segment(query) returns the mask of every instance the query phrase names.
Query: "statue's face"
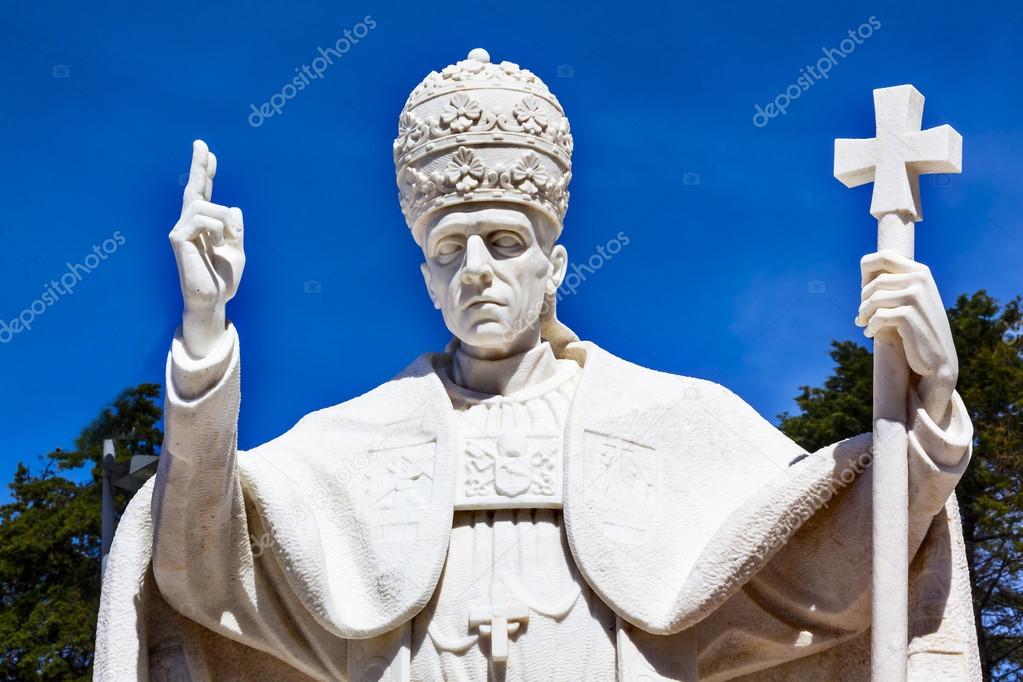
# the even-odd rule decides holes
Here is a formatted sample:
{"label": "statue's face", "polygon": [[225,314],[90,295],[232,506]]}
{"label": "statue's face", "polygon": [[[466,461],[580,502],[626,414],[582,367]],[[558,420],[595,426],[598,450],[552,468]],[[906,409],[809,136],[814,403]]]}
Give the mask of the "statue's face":
{"label": "statue's face", "polygon": [[562,245],[545,245],[539,217],[526,210],[512,207],[459,207],[450,208],[428,226],[421,240],[426,261],[421,268],[434,305],[441,310],[447,327],[461,342],[465,351],[480,357],[497,358],[524,352],[539,342],[539,315],[546,293],[552,293],[564,278],[568,255]]}

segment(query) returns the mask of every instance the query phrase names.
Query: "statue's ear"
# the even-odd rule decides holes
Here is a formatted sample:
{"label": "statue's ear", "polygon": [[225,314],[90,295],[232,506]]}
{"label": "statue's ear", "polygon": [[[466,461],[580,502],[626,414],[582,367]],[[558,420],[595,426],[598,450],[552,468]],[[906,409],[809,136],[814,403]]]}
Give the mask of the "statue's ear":
{"label": "statue's ear", "polygon": [[439,310],[440,306],[438,302],[437,297],[431,286],[431,275],[428,264],[425,261],[420,267],[429,296],[435,308]]}
{"label": "statue's ear", "polygon": [[560,287],[567,273],[568,261],[567,249],[562,244],[556,244],[552,249],[549,258],[554,268],[551,277],[554,281],[555,287]]}

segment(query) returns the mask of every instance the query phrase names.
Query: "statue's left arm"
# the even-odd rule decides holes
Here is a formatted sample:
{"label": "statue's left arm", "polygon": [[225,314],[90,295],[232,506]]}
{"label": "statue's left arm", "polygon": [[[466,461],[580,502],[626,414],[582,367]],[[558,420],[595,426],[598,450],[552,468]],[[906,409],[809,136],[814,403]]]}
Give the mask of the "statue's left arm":
{"label": "statue's left arm", "polygon": [[866,255],[861,262],[862,282],[861,305],[855,321],[870,339],[883,329],[892,328],[899,333],[912,375],[907,400],[907,418],[910,496],[910,550],[914,553],[929,525],[930,518],[939,512],[965,470],[971,450],[973,430],[969,414],[955,388],[960,368],[947,314],[934,279],[927,266],[889,251]]}
{"label": "statue's left arm", "polygon": [[[872,547],[871,435],[864,434],[808,456],[856,463],[832,473],[834,497],[828,498],[741,591],[699,627],[701,679],[731,679],[729,672],[751,665],[758,667],[816,654],[869,628]],[[955,390],[958,364],[946,313],[929,270],[922,265],[886,252],[863,258],[863,303],[856,321],[870,338],[886,326],[898,330],[913,374],[907,401],[909,488],[909,549],[916,571],[911,581],[936,570],[922,564],[933,561],[934,552],[920,551],[935,534],[932,523],[946,524],[937,535],[948,534],[945,505],[969,462],[974,431],[966,407]]]}
{"label": "statue's left arm", "polygon": [[861,304],[856,322],[870,339],[883,329],[894,328],[901,337],[909,366],[914,374],[913,391],[932,420],[937,423],[946,423],[956,405],[953,396],[958,376],[958,361],[947,315],[935,282],[928,267],[889,251],[866,255],[861,261],[862,283]]}

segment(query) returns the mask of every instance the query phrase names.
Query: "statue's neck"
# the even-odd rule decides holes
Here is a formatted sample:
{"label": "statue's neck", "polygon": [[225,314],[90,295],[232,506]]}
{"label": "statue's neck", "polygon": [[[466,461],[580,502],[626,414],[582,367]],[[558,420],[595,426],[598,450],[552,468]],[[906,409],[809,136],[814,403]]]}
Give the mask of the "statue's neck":
{"label": "statue's neck", "polygon": [[547,379],[555,374],[558,362],[548,342],[543,342],[524,352],[501,359],[491,360],[474,357],[457,348],[452,355],[451,378],[455,384],[475,392],[493,395],[510,395]]}

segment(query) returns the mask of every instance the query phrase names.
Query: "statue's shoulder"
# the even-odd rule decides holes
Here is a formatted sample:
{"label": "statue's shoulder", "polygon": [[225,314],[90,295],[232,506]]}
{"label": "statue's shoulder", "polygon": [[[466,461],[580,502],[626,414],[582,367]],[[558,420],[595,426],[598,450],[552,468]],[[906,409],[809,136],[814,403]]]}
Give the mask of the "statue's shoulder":
{"label": "statue's shoulder", "polygon": [[[443,395],[442,385],[436,374],[435,365],[436,353],[426,353],[419,356],[398,374],[365,393],[342,402],[307,414],[297,423],[296,427],[316,427],[322,425],[329,425],[339,420],[354,420],[387,421],[397,412],[410,402],[426,400]],[[439,387],[442,393],[436,392]]]}
{"label": "statue's shoulder", "polygon": [[579,399],[585,401],[584,408],[606,419],[613,419],[615,414],[632,415],[646,412],[652,415],[671,415],[673,419],[702,423],[704,434],[710,429],[744,434],[755,442],[770,442],[779,452],[799,454],[804,451],[791,441],[741,397],[727,387],[714,381],[648,368],[619,357],[591,342],[577,342],[578,347],[585,352],[586,373],[579,389]]}
{"label": "statue's shoulder", "polygon": [[601,383],[616,384],[628,391],[662,399],[682,399],[689,400],[700,397],[708,398],[716,402],[737,403],[748,406],[744,400],[727,387],[711,380],[650,368],[620,357],[590,341],[583,341],[570,344],[581,351],[589,373],[595,376]]}
{"label": "statue's shoulder", "polygon": [[577,390],[575,410],[595,429],[607,433],[615,432],[632,433],[635,424],[648,424],[646,435],[651,442],[659,439],[659,448],[667,453],[706,451],[704,461],[722,457],[740,461],[752,458],[772,465],[751,478],[755,482],[786,467],[795,459],[807,453],[741,397],[727,387],[714,381],[648,368],[618,357],[590,342],[576,342],[585,353],[585,372]]}
{"label": "statue's shoulder", "polygon": [[424,420],[428,422],[434,419],[447,397],[434,368],[436,353],[427,353],[418,357],[397,375],[365,393],[340,403],[308,413],[286,432],[248,452],[265,456],[282,452],[292,454],[302,452],[321,455],[336,451],[346,443],[369,438],[398,424]]}

